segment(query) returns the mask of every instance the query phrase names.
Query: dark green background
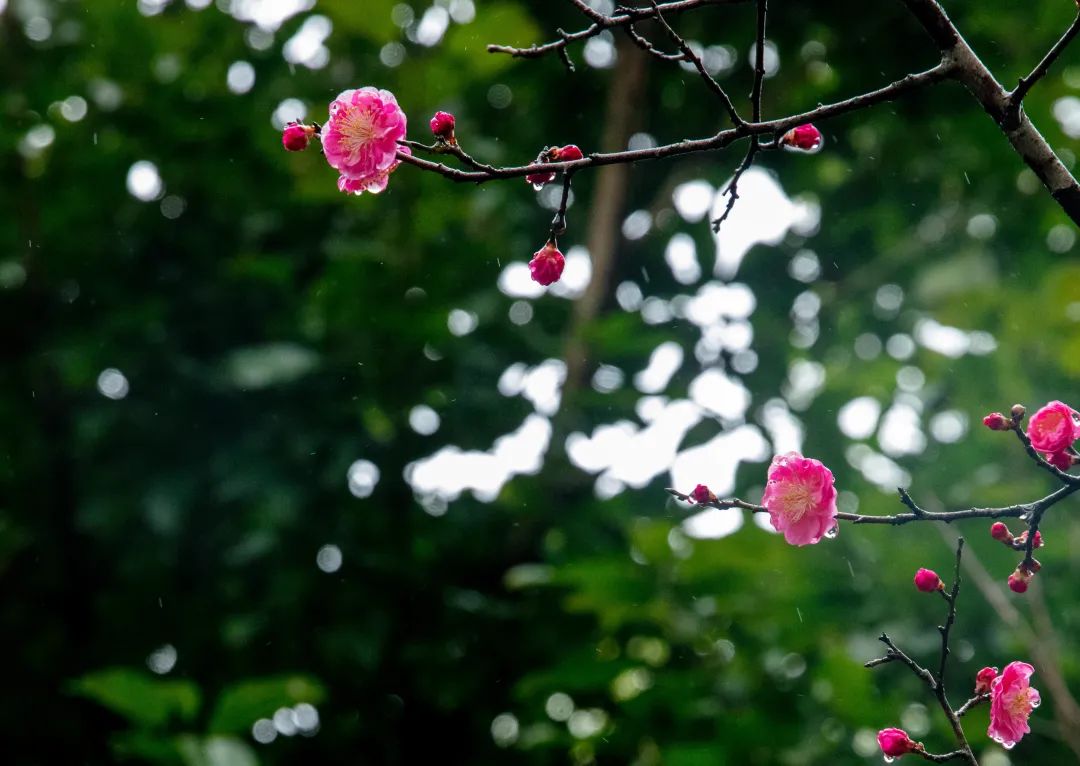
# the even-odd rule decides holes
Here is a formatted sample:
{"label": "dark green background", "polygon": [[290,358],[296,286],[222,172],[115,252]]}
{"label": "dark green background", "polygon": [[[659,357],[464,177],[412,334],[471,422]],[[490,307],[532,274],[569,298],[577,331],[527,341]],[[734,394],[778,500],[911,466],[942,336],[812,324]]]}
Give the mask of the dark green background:
{"label": "dark green background", "polygon": [[[4,650],[0,759],[7,763],[300,764],[854,764],[878,762],[871,734],[903,720],[934,751],[952,749],[949,731],[926,691],[898,667],[862,670],[884,628],[921,660],[933,663],[941,605],[909,585],[916,566],[948,571],[952,553],[936,527],[845,528],[839,539],[799,550],[749,524],[727,539],[690,541],[672,532],[689,513],[666,500],[666,476],[602,502],[562,448],[567,434],[626,419],[639,424],[632,378],[662,341],[681,343],[686,359],[663,393],[676,400],[702,369],[692,353],[700,331],[684,319],[649,325],[614,302],[614,286],[629,279],[660,300],[697,290],[674,281],[662,255],[672,234],[690,234],[708,276],[714,250],[706,222],[687,223],[671,210],[671,188],[696,177],[721,186],[742,150],[634,167],[621,216],[646,208],[658,223],[643,240],[617,242],[614,271],[599,310],[575,326],[573,301],[542,296],[528,325],[511,324],[498,274],[542,245],[550,215],[521,181],[467,187],[403,166],[382,196],[343,197],[318,153],[285,154],[270,116],[284,98],[300,98],[316,120],[340,89],[372,84],[395,92],[419,140],[434,109],[455,111],[462,142],[482,160],[517,165],[550,143],[599,147],[612,73],[583,65],[572,76],[553,58],[527,63],[484,53],[486,42],[527,44],[582,25],[569,3],[477,0],[476,16],[429,49],[409,42],[391,20],[392,0],[327,0],[287,20],[264,51],[250,47],[251,26],[214,7],[196,12],[177,0],[152,17],[125,0],[10,0],[0,16],[0,355],[0,645]],[[940,411],[959,410],[970,424],[965,438],[898,459],[924,505],[956,507],[1035,500],[1053,487],[1011,439],[977,425],[988,410],[1058,398],[1080,404],[1080,270],[1071,253],[1076,234],[972,99],[952,84],[823,124],[827,146],[817,155],[765,154],[760,160],[788,193],[821,205],[820,231],[749,251],[736,278],[755,292],[753,373],[736,376],[753,394],[746,421],[757,425],[798,359],[822,364],[826,385],[802,412],[805,451],[827,463],[864,513],[895,513],[900,505],[851,466],[836,411],[855,396],[918,402],[922,429]],[[868,90],[934,63],[937,54],[899,4],[772,2],[769,36],[780,52],[781,70],[766,82],[765,116],[779,116]],[[566,392],[542,471],[512,480],[491,503],[462,494],[441,517],[425,512],[402,477],[406,465],[449,445],[485,451],[533,411],[525,399],[502,397],[495,385],[508,365],[563,357],[569,327],[580,327],[591,359],[622,368],[627,383],[606,395],[585,384]],[[1072,499],[1046,516],[1044,570],[1024,599],[1002,589],[1018,557],[990,540],[983,522],[961,526],[1003,600],[1034,625],[1068,684],[1080,690],[1079,526]],[[1026,72],[1071,20],[1072,2],[948,3],[963,32],[1005,83]],[[719,106],[695,77],[657,61],[630,118],[662,142],[707,135],[724,125]],[[1010,627],[976,587],[963,592],[950,694],[963,701],[978,667],[1032,657],[1023,628]],[[921,347],[909,361],[853,354],[857,336],[909,333],[924,319],[995,337],[994,353],[950,358]],[[745,4],[672,19],[688,38],[735,47],[737,64],[721,78],[746,113],[754,8]],[[1025,765],[1076,763],[1041,667],[1034,680],[1045,701],[1011,761]],[[1071,51],[1028,98],[1028,112],[1071,165],[1076,147],[1051,112],[1080,82],[1080,60]],[[313,12],[333,21],[326,68],[289,67],[281,48]],[[319,733],[255,743],[253,721],[305,700],[319,709]],[[127,193],[126,173],[140,159],[156,164],[179,218]],[[793,299],[807,289],[821,298],[818,339],[808,349],[791,345]],[[600,731],[580,739],[544,712],[551,694],[565,692]],[[565,247],[585,242],[595,174],[579,177]],[[378,465],[382,477],[369,499],[350,495],[345,472],[360,457]],[[809,286],[788,276],[789,259],[805,246],[817,252],[823,271]],[[255,88],[238,96],[225,87],[227,67],[240,59],[255,66]],[[99,394],[95,381],[106,367],[123,371],[131,392],[116,402]],[[419,403],[437,410],[442,428],[429,437],[411,431],[407,415]],[[757,501],[765,464],[741,463],[735,491]],[[707,416],[681,443],[693,447],[739,425]],[[166,643],[179,653],[172,672],[155,677],[145,658]],[[475,312],[478,329],[457,338],[446,327],[452,308]],[[507,712],[519,722],[516,743],[497,745],[491,723]],[[985,738],[986,711],[966,719],[979,753],[1003,752]],[[330,575],[315,567],[318,549],[338,544],[344,565]],[[923,371],[926,383],[912,394],[898,391],[897,372],[907,365]],[[903,288],[899,311],[874,310],[879,287]],[[89,103],[83,120],[66,120],[58,103],[77,94]],[[390,41],[405,45],[404,63],[384,67],[378,53]],[[967,233],[976,214],[997,220],[989,239]],[[508,85],[514,100],[498,110],[487,99],[492,85]],[[102,98],[103,81],[118,87],[119,103]]]}

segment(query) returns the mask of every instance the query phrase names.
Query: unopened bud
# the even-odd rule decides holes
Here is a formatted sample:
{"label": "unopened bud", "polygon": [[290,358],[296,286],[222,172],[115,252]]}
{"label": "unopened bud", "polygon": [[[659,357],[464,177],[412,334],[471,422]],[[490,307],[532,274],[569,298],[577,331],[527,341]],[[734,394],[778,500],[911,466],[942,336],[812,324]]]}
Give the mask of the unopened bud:
{"label": "unopened bud", "polygon": [[1012,422],[1001,413],[997,412],[993,412],[983,417],[983,424],[991,430],[998,431],[1004,431],[1011,430],[1013,426]]}
{"label": "unopened bud", "polygon": [[1014,404],[1010,410],[1011,416],[1014,422],[1018,422],[1023,419],[1026,413],[1025,407],[1021,404]]}
{"label": "unopened bud", "polygon": [[923,592],[932,592],[944,589],[944,585],[941,579],[937,573],[929,569],[921,568],[915,573],[914,582],[917,589]]}
{"label": "unopened bud", "polygon": [[715,496],[705,484],[697,484],[690,496],[696,503],[703,504],[715,500]]}
{"label": "unopened bud", "polygon": [[820,131],[812,124],[804,124],[791,129],[780,138],[779,145],[800,151],[811,152],[818,150],[823,142],[823,137]]}
{"label": "unopened bud", "polygon": [[1008,585],[1011,590],[1019,594],[1025,593],[1028,589],[1032,574],[1019,566],[1008,578]]}
{"label": "unopened bud", "polygon": [[992,538],[1004,543],[1011,543],[1013,539],[1013,536],[1004,522],[994,522],[990,528],[990,533]]}
{"label": "unopened bud", "polygon": [[447,112],[439,111],[431,118],[429,123],[431,131],[436,138],[451,144],[456,143],[454,132],[455,126],[455,118],[453,114]]}
{"label": "unopened bud", "polygon": [[998,675],[998,667],[984,667],[977,673],[974,693],[977,695],[988,693],[991,689],[992,682]]}

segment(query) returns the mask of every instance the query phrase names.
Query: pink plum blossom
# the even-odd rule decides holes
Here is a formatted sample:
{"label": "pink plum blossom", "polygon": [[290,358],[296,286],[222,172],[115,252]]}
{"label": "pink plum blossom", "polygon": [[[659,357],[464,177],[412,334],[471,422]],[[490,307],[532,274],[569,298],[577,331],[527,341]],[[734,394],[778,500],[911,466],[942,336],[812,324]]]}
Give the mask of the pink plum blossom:
{"label": "pink plum blossom", "polygon": [[777,531],[782,532],[787,542],[798,546],[817,543],[828,532],[836,526],[837,498],[833,475],[820,461],[793,452],[775,456],[769,469],[768,480],[762,502],[769,514],[771,524]]}
{"label": "pink plum blossom", "polygon": [[1080,437],[1080,415],[1069,406],[1059,401],[1052,401],[1038,410],[1029,420],[1027,433],[1033,448],[1049,457],[1066,452],[1076,439]]}
{"label": "pink plum blossom", "polygon": [[1008,543],[1012,543],[1013,537],[1006,524],[1002,522],[994,522],[990,528],[990,533],[992,538],[1001,542]]}
{"label": "pink plum blossom", "polygon": [[327,161],[348,183],[339,182],[339,188],[348,191],[381,191],[397,161],[398,141],[404,138],[406,130],[406,116],[390,92],[369,87],[343,91],[329,106],[329,118],[321,133],[322,144]]}
{"label": "pink plum blossom", "polygon": [[1000,675],[991,682],[991,699],[990,724],[987,735],[1007,748],[1011,748],[1030,730],[1028,719],[1033,709],[1041,703],[1040,693],[1029,685],[1029,679],[1035,669],[1027,663],[1014,661],[1008,664]]}
{"label": "pink plum blossom", "polygon": [[914,750],[921,749],[918,743],[914,742],[904,730],[897,728],[887,728],[878,732],[877,738],[878,744],[883,754],[889,759],[902,756]]}
{"label": "pink plum blossom", "polygon": [[563,271],[565,264],[564,256],[558,249],[554,241],[549,240],[541,250],[537,251],[529,263],[530,275],[532,280],[542,285],[547,286],[559,280]]}
{"label": "pink plum blossom", "polygon": [[[387,169],[377,172],[370,176],[359,178],[350,178],[344,175],[339,176],[338,187],[340,191],[359,195],[366,191],[370,193],[380,193],[386,188],[390,174],[400,165],[400,160],[395,160]],[[398,151],[404,155],[411,155],[411,150],[406,146],[399,146]]]}

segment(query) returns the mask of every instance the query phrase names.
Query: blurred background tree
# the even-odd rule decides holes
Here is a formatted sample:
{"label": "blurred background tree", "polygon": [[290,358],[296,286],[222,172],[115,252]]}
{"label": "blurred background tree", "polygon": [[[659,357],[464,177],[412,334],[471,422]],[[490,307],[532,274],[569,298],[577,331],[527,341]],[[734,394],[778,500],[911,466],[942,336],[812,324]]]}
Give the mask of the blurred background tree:
{"label": "blurred background tree", "polygon": [[[900,484],[931,508],[1034,500],[1052,487],[1011,440],[975,427],[988,410],[1075,396],[1080,356],[1080,270],[1073,257],[1076,231],[986,117],[954,84],[827,123],[821,154],[761,156],[719,238],[706,223],[740,150],[626,168],[605,187],[593,173],[576,178],[563,286],[545,293],[528,281],[524,263],[544,240],[556,189],[537,193],[521,182],[462,187],[404,166],[382,196],[344,197],[318,155],[283,153],[279,130],[287,119],[321,119],[337,91],[369,83],[395,92],[420,140],[435,109],[453,110],[462,142],[486,162],[525,162],[544,145],[646,146],[715,132],[724,118],[694,73],[650,62],[608,35],[572,51],[579,70],[571,76],[555,58],[527,63],[484,53],[487,42],[528,45],[581,22],[568,2],[303,0],[0,0],[1,313],[7,331],[0,382],[0,633],[9,661],[1,712],[6,763],[281,764],[303,762],[415,763],[854,764],[877,762],[876,729],[896,723],[940,751],[950,735],[923,688],[898,669],[863,670],[883,627],[919,657],[936,652],[938,611],[909,585],[917,565],[947,570],[956,530],[850,528],[810,549],[795,549],[734,511],[693,516],[661,490],[698,482],[757,501],[771,452],[800,448],[835,470],[844,510],[893,513]],[[966,719],[985,766],[1077,762],[1078,629],[1080,532],[1069,501],[1046,518],[1044,572],[1022,600],[1002,587],[1016,560],[975,522],[962,529],[988,575],[966,594],[956,629],[954,695],[963,698],[978,667],[1033,657],[1045,701],[1020,747],[1007,754],[984,738],[985,709]],[[900,5],[773,3],[764,113],[788,113],[873,88],[936,62],[937,54]],[[1046,0],[951,8],[959,25],[1005,83],[1028,71],[1071,20],[1072,3]],[[745,5],[682,16],[675,23],[733,95],[750,92],[754,7]],[[1080,65],[1068,53],[1029,98],[1026,109],[1069,164],[1080,129]]]}

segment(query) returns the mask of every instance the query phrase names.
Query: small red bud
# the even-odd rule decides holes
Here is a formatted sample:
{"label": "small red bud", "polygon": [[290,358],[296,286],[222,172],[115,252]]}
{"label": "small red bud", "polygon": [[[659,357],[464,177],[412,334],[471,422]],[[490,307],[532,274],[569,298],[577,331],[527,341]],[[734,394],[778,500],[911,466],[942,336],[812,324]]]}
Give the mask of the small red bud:
{"label": "small red bud", "polygon": [[1038,560],[1033,558],[1030,563],[1022,562],[1018,567],[1018,571],[1027,572],[1029,577],[1040,571],[1041,571],[1041,564]]}
{"label": "small red bud", "polygon": [[1004,543],[1011,543],[1013,539],[1013,536],[1004,522],[994,522],[990,528],[990,533],[992,538]]}
{"label": "small red bud", "polygon": [[716,498],[706,485],[702,484],[697,484],[690,496],[695,502],[701,504],[709,502]]}
{"label": "small red bud", "polygon": [[554,149],[551,151],[552,160],[561,162],[578,160],[582,159],[584,155],[578,146],[574,145],[568,145],[563,147]]}
{"label": "small red bud", "polygon": [[998,675],[998,667],[984,667],[976,674],[976,682],[974,692],[977,695],[988,693],[991,689],[992,682]]}
{"label": "small red bud", "polygon": [[431,119],[429,124],[432,132],[435,137],[450,143],[455,143],[455,118],[453,114],[447,112],[437,111]]}
{"label": "small red bud", "polygon": [[544,247],[535,253],[529,264],[530,273],[532,280],[542,285],[547,286],[559,280],[563,271],[565,264],[564,256],[558,249],[554,241],[549,240]]}
{"label": "small red bud", "polygon": [[909,736],[904,730],[896,728],[890,728],[879,731],[877,740],[882,753],[890,759],[901,756],[922,748],[919,744],[911,740]]}
{"label": "small red bud", "polygon": [[315,131],[314,127],[293,122],[286,125],[283,130],[282,137],[282,143],[285,149],[289,151],[300,151],[306,149]]}
{"label": "small red bud", "polygon": [[1033,548],[1036,549],[1041,548],[1044,544],[1041,532],[1037,530],[1034,537],[1033,544]]}
{"label": "small red bud", "polygon": [[1068,452],[1063,451],[1055,453],[1047,453],[1045,456],[1047,461],[1052,465],[1062,471],[1067,471],[1074,463],[1074,457]]}
{"label": "small red bud", "polygon": [[1028,590],[1030,580],[1033,575],[1019,567],[1008,577],[1008,586],[1014,592],[1022,594]]}
{"label": "small red bud", "polygon": [[914,582],[917,589],[923,592],[932,592],[944,589],[944,585],[941,579],[936,572],[921,567],[916,573],[914,578]]}
{"label": "small red bud", "polygon": [[983,417],[983,424],[991,430],[998,431],[1006,431],[1012,429],[1012,422],[1001,413],[997,412],[993,412]]}
{"label": "small red bud", "polygon": [[820,131],[811,124],[805,124],[793,128],[783,135],[779,141],[781,146],[808,152],[818,151],[823,142],[823,137]]}

